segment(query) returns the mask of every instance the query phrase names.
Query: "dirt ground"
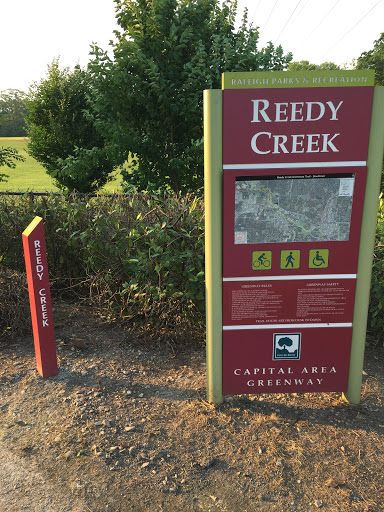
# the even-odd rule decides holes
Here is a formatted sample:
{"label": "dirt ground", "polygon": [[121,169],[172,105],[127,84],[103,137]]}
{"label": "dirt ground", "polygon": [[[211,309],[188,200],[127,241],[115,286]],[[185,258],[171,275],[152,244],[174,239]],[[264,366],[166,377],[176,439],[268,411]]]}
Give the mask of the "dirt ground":
{"label": "dirt ground", "polygon": [[137,332],[104,324],[92,314],[92,310],[60,304],[55,307],[54,314],[60,371],[58,377],[43,379],[36,372],[32,337],[22,338],[3,337],[0,346],[0,512],[38,512],[213,511],[245,512],[260,511],[296,512],[322,509],[327,511],[384,512],[384,349],[370,344],[367,348],[361,405],[353,406],[344,401],[339,393],[248,395],[226,397],[224,404],[215,407],[205,401],[205,350],[203,344],[184,343],[176,353],[164,342],[160,344]]}

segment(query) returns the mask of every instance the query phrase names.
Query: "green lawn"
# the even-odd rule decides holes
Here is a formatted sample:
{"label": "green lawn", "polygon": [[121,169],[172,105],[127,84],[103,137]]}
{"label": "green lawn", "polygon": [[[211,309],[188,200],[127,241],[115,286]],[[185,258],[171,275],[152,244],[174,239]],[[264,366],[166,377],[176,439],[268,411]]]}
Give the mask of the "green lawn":
{"label": "green lawn", "polygon": [[[1,168],[1,173],[9,175],[8,182],[0,182],[0,191],[25,192],[25,191],[42,192],[57,192],[58,190],[54,183],[45,170],[33,157],[29,156],[26,150],[28,142],[28,138],[18,137],[8,137],[4,138],[0,137],[0,147],[11,147],[17,149],[21,155],[25,157],[25,162],[16,162],[16,169],[11,169],[5,166]],[[106,185],[103,190],[108,192],[119,191],[121,178],[119,172],[116,172],[115,179]]]}

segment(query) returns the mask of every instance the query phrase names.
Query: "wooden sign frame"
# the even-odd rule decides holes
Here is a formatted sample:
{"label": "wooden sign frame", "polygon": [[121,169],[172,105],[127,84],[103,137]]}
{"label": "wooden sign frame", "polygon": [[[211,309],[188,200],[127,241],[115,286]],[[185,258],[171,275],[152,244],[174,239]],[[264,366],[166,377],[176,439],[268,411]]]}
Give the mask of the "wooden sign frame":
{"label": "wooden sign frame", "polygon": [[[207,328],[207,397],[210,402],[219,403],[223,401],[223,236],[223,145],[223,90],[206,90],[204,96],[205,191],[206,213],[206,306]],[[348,373],[348,384],[345,396],[352,403],[359,403],[360,399],[369,296],[378,202],[384,141],[384,87],[373,87],[373,101],[367,159],[359,164],[367,167],[367,175],[358,254],[356,286],[351,337],[352,338]],[[237,84],[235,88],[261,88],[269,82],[273,88],[296,87],[298,82],[302,87],[350,87],[369,85],[373,83],[372,72],[356,71],[331,71],[329,72],[312,72],[230,73],[224,75],[224,89],[226,83]],[[301,166],[311,166],[307,159]],[[364,72],[368,78],[364,84]],[[270,168],[274,166],[274,162],[269,162]],[[280,108],[280,115],[284,111]]]}

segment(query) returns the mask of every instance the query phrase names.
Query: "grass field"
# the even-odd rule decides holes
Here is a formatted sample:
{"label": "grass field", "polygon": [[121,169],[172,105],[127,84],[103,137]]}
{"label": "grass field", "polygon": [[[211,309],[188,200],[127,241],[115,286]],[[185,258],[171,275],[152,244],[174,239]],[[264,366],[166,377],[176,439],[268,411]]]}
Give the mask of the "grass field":
{"label": "grass field", "polygon": [[[8,182],[0,182],[0,191],[24,192],[28,191],[39,192],[57,192],[58,190],[53,181],[42,166],[32,157],[26,152],[28,139],[23,137],[8,137],[4,138],[0,137],[0,147],[11,147],[16,149],[21,155],[25,157],[25,162],[16,162],[16,169],[11,169],[5,166],[1,168],[1,173],[9,175]],[[119,191],[121,178],[119,172],[117,172],[114,180],[107,184],[103,189],[105,192]]]}

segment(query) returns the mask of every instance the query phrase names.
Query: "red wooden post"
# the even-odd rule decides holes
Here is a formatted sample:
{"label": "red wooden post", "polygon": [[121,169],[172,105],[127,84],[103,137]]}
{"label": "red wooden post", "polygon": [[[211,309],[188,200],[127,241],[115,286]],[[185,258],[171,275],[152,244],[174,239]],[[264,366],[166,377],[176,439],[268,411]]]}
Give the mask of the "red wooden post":
{"label": "red wooden post", "polygon": [[29,293],[37,368],[40,375],[45,378],[57,375],[58,371],[55,340],[52,310],[48,270],[43,221],[41,217],[36,217],[25,230],[22,235]]}

